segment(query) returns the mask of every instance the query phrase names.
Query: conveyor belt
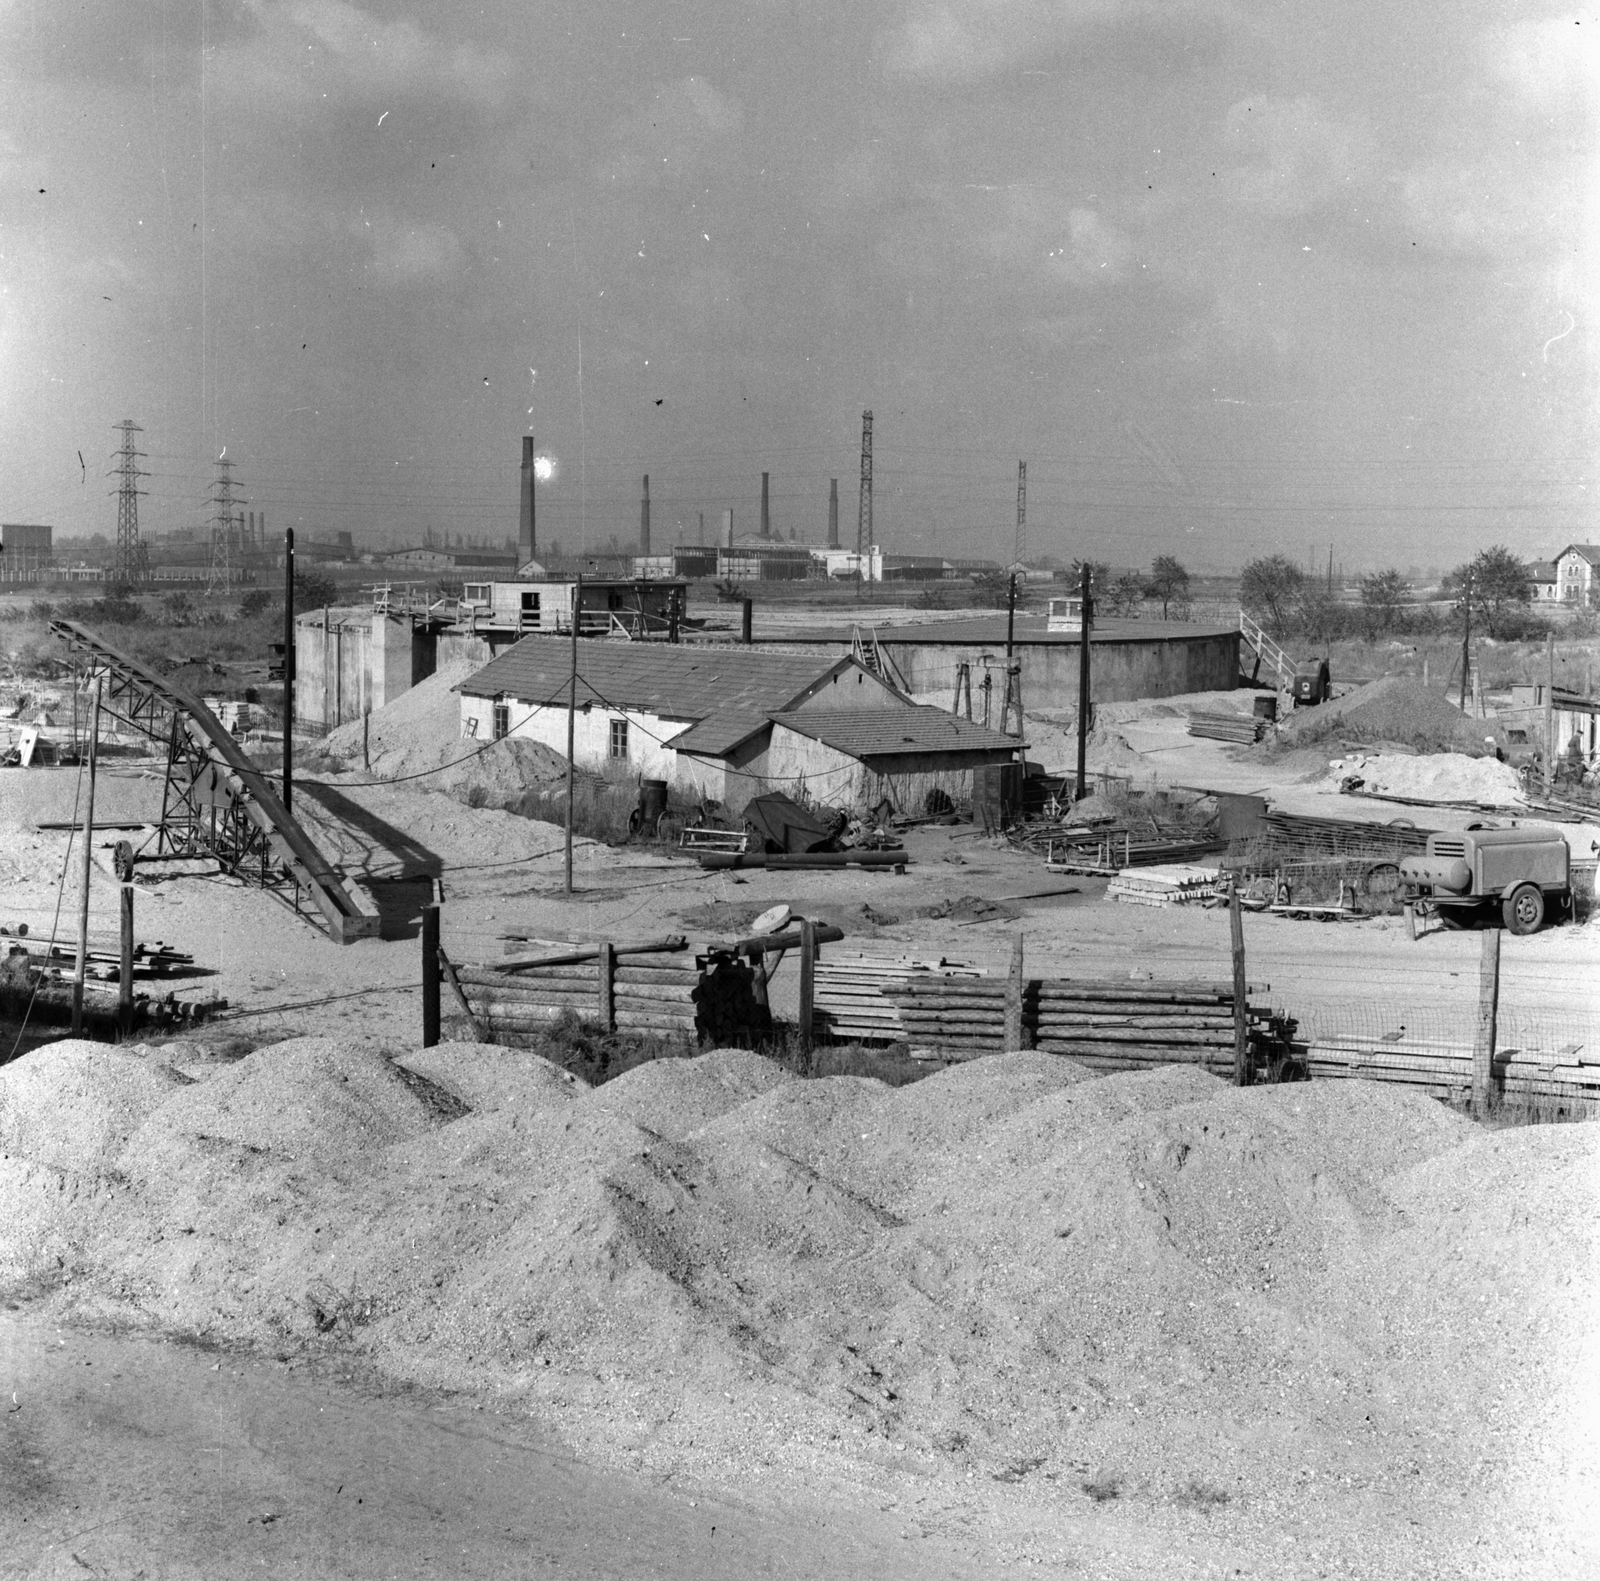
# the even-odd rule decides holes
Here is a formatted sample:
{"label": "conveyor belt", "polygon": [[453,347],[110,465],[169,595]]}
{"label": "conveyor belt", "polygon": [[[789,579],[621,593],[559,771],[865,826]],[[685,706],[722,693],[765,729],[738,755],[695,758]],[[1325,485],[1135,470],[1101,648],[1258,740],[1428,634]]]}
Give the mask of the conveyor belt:
{"label": "conveyor belt", "polygon": [[291,884],[311,897],[337,943],[378,936],[380,919],[374,901],[327,860],[282,802],[266,776],[247,759],[232,736],[203,702],[73,621],[52,620],[49,627],[105,681],[103,704],[122,720],[168,747],[168,767],[160,834],[161,854],[206,854],[215,856],[229,873],[267,889],[279,890]]}

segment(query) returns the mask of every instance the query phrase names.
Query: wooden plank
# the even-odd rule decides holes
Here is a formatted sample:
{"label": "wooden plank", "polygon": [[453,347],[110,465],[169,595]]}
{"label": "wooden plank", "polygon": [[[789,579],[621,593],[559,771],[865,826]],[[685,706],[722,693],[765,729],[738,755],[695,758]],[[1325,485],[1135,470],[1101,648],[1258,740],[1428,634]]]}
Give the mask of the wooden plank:
{"label": "wooden plank", "polygon": [[469,1004],[455,970],[441,944],[435,948],[439,968],[460,1010],[465,1016],[473,1034],[472,1041],[481,1043],[485,1040],[482,1029]]}
{"label": "wooden plank", "polygon": [[[569,950],[551,954],[515,958],[496,963],[487,969],[505,973],[513,973],[533,968],[573,964],[597,960],[602,945],[597,944],[576,946]],[[687,942],[685,936],[671,935],[660,939],[636,941],[611,946],[617,954],[634,955],[680,951],[686,948]]]}
{"label": "wooden plank", "polygon": [[815,1003],[815,976],[818,947],[816,925],[809,920],[801,920],[799,1004],[799,1034],[802,1047],[809,1049],[813,1040],[813,1026]]}

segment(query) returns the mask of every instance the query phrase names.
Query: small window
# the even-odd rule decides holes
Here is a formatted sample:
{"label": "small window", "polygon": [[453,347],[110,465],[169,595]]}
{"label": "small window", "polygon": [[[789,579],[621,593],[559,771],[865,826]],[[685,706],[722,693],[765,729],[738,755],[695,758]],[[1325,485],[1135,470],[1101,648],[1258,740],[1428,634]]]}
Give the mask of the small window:
{"label": "small window", "polygon": [[609,755],[612,759],[625,760],[629,757],[629,721],[625,718],[610,720]]}
{"label": "small window", "polygon": [[509,732],[509,706],[506,702],[497,700],[494,704],[493,711],[493,739],[498,740],[505,738]]}

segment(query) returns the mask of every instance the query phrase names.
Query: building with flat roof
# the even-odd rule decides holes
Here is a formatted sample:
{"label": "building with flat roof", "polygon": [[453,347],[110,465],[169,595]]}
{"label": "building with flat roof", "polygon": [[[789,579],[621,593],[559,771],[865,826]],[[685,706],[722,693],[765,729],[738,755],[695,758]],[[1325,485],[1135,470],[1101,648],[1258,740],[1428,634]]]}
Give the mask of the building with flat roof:
{"label": "building with flat roof", "polygon": [[0,581],[28,582],[40,580],[53,567],[52,526],[43,524],[0,523]]}

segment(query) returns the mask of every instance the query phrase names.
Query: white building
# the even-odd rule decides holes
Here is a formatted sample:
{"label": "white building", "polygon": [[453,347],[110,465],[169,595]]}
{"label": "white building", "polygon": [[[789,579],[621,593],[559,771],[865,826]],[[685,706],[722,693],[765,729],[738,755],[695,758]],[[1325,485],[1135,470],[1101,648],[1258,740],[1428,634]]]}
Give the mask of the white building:
{"label": "white building", "polygon": [[1555,557],[1555,566],[1560,589],[1560,602],[1587,607],[1597,601],[1596,590],[1600,585],[1597,569],[1600,565],[1600,544],[1570,544]]}

